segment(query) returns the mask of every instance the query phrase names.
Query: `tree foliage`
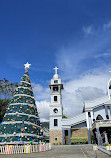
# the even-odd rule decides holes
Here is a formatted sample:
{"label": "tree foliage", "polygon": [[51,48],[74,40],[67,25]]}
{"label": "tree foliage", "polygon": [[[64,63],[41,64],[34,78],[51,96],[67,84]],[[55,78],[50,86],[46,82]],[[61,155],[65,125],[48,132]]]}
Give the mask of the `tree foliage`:
{"label": "tree foliage", "polygon": [[9,104],[12,97],[14,93],[15,88],[18,86],[18,83],[10,83],[7,79],[3,78],[5,79],[0,79],[0,122],[1,122],[6,110],[6,106]]}
{"label": "tree foliage", "polygon": [[63,115],[62,118],[69,118],[67,116]]}

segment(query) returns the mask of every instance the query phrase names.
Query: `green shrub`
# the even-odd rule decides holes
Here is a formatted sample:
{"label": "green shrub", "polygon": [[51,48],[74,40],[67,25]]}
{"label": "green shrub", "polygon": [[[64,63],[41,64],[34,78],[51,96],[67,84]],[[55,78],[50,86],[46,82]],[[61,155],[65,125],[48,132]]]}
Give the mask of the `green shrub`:
{"label": "green shrub", "polygon": [[104,143],[104,146],[108,146],[110,144]]}
{"label": "green shrub", "polygon": [[91,134],[91,144],[95,144],[96,143],[95,140],[94,135]]}
{"label": "green shrub", "polygon": [[87,144],[88,142],[88,138],[86,137],[71,137],[71,144]]}
{"label": "green shrub", "polygon": [[109,142],[111,145],[111,139],[110,137]]}

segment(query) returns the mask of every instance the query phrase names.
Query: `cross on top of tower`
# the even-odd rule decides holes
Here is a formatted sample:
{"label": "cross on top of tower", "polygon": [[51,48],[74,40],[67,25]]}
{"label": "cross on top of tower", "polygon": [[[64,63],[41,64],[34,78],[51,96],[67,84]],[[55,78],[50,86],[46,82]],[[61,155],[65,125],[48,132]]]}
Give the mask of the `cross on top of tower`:
{"label": "cross on top of tower", "polygon": [[32,65],[27,62],[25,65],[24,63],[25,69],[27,69]]}
{"label": "cross on top of tower", "polygon": [[59,68],[55,66],[55,68],[52,68],[55,70],[55,74],[57,74],[57,71]]}

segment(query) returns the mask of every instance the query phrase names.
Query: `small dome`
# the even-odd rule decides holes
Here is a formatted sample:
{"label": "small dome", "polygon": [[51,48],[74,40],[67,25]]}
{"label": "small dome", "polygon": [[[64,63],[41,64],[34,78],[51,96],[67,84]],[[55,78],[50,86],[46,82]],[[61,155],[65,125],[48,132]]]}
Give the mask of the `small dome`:
{"label": "small dome", "polygon": [[59,79],[61,77],[57,74],[54,74],[53,77],[53,79]]}

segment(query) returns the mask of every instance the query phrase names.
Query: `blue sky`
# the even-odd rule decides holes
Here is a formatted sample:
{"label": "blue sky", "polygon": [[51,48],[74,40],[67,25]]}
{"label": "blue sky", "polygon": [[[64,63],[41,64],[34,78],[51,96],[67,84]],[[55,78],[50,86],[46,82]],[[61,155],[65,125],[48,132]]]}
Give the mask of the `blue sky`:
{"label": "blue sky", "polygon": [[[53,69],[54,66],[59,66],[59,73],[63,81],[66,86],[78,80],[82,83],[84,79],[90,80],[91,74],[95,78],[99,75],[98,79],[100,83],[104,82],[100,78],[104,76],[105,86],[109,78],[109,74],[108,72],[111,68],[111,2],[110,0],[105,1],[105,0],[54,0],[5,0],[0,2],[0,68],[0,74],[1,78],[5,78],[4,77],[13,82],[20,82],[20,79],[24,72],[24,63],[28,62],[32,64],[30,68],[30,74],[31,80],[38,88],[37,92],[39,93],[39,100],[44,101],[48,101],[49,96],[45,95],[47,93],[48,87],[49,82],[54,72]],[[94,87],[99,88],[97,84],[95,84]],[[78,87],[74,91],[80,88],[78,82]],[[83,88],[85,84],[84,81],[82,86]],[[104,86],[101,91],[104,90]],[[90,86],[90,82],[88,86],[86,87]],[[69,92],[67,90],[66,94]],[[101,92],[100,96],[103,94]]]}

